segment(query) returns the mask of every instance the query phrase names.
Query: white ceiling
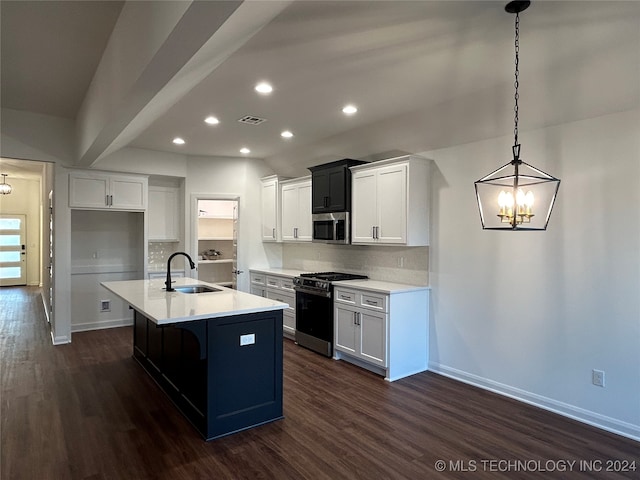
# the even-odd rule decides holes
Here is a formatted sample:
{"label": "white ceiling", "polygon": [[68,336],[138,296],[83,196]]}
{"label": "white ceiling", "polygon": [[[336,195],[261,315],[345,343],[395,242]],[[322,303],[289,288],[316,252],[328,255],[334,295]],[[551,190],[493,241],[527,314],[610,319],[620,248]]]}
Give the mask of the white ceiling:
{"label": "white ceiling", "polygon": [[[284,171],[290,162],[312,163],[323,155],[317,145],[333,141],[346,145],[347,136],[372,137],[369,151],[362,145],[343,156],[375,154],[375,148],[390,147],[394,141],[380,142],[380,133],[397,118],[396,127],[426,129],[420,141],[403,141],[407,134],[395,130],[396,148],[428,150],[492,135],[508,135],[512,130],[514,16],[503,11],[504,1],[297,1],[283,4],[281,11],[191,90],[171,102],[129,140],[128,146],[193,155],[240,156],[239,147],[248,146],[252,157],[263,158]],[[604,114],[639,104],[640,2],[584,1],[537,1],[521,15],[521,101],[528,109],[521,112],[521,127],[527,128]],[[2,0],[2,107],[75,119],[124,2],[111,1],[37,2]],[[275,88],[270,96],[259,96],[252,88],[260,80],[269,80]],[[262,125],[248,126],[236,121],[246,114],[268,119]],[[349,118],[340,112],[345,103],[356,103],[360,112]],[[222,122],[213,128],[202,121],[211,113]],[[177,135],[188,142],[179,148],[170,142]],[[286,141],[279,134],[287,128],[296,134]],[[487,121],[479,121],[473,109],[480,109]]]}

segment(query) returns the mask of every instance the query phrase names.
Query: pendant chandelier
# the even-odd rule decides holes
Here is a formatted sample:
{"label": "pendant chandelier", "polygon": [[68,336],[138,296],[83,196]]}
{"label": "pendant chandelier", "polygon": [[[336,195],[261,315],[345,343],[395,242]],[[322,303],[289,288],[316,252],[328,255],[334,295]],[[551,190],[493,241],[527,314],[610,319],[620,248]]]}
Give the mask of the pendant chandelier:
{"label": "pendant chandelier", "polygon": [[529,7],[530,1],[511,1],[505,7],[506,12],[515,14],[515,69],[514,144],[512,148],[512,160],[474,183],[483,230],[546,230],[559,187],[560,180],[524,162],[520,157],[520,146],[518,142],[519,56],[519,13]]}
{"label": "pendant chandelier", "polygon": [[7,174],[1,174],[3,178],[3,180],[1,184],[0,185],[0,194],[4,195],[9,194],[13,191],[11,185],[6,183],[6,178]]}

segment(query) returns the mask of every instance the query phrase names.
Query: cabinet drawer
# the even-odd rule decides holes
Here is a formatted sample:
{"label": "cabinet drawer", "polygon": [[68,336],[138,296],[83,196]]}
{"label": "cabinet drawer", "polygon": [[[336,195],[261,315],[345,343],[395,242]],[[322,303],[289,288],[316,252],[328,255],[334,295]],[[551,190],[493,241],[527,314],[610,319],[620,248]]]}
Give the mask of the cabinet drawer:
{"label": "cabinet drawer", "polygon": [[347,290],[340,288],[335,288],[334,293],[334,301],[337,302],[346,304],[355,305],[356,303],[356,291]]}
{"label": "cabinet drawer", "polygon": [[267,288],[266,297],[273,300],[289,304],[290,309],[295,309],[295,296],[287,292],[270,289]]}
{"label": "cabinet drawer", "polygon": [[266,285],[266,277],[264,274],[254,273],[252,271],[251,276],[251,283],[257,285]]}
{"label": "cabinet drawer", "polygon": [[266,285],[269,287],[275,288],[279,288],[280,286],[280,280],[278,277],[268,276],[266,278]]}
{"label": "cabinet drawer", "polygon": [[387,311],[387,295],[382,295],[362,292],[360,295],[359,304],[360,306],[374,310],[385,312]]}
{"label": "cabinet drawer", "polygon": [[295,292],[294,288],[293,279],[291,278],[281,278],[281,280],[280,285],[283,290],[289,291],[293,294]]}

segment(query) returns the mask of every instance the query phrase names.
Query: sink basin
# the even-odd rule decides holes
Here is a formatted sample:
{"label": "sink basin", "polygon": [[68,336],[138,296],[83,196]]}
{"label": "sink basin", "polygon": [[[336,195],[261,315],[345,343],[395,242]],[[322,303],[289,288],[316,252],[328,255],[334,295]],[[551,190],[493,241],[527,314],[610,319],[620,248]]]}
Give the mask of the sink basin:
{"label": "sink basin", "polygon": [[193,285],[189,286],[179,286],[174,288],[174,290],[182,293],[191,294],[198,294],[203,293],[218,292],[223,290],[212,287],[203,285]]}

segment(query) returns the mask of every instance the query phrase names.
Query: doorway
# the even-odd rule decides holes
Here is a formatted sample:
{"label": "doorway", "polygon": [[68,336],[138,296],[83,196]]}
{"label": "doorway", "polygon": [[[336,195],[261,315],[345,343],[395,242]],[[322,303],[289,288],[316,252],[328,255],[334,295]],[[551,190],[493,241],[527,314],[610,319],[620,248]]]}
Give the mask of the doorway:
{"label": "doorway", "polygon": [[196,256],[198,265],[197,276],[199,280],[237,289],[237,275],[242,272],[238,268],[237,248],[238,244],[239,197],[223,197],[200,195],[194,198],[194,243],[193,250]]}
{"label": "doorway", "polygon": [[0,215],[0,286],[9,286],[26,285],[26,215]]}

